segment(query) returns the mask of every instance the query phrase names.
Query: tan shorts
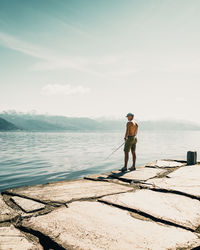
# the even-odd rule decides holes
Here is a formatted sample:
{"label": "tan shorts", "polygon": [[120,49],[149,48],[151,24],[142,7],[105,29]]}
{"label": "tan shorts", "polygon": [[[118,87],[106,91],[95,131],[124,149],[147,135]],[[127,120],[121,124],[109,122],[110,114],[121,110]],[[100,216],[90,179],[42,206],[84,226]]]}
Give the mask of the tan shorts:
{"label": "tan shorts", "polygon": [[124,147],[124,152],[130,152],[130,150],[133,151],[137,150],[136,149],[137,137],[133,136],[135,137],[129,137],[126,141]]}

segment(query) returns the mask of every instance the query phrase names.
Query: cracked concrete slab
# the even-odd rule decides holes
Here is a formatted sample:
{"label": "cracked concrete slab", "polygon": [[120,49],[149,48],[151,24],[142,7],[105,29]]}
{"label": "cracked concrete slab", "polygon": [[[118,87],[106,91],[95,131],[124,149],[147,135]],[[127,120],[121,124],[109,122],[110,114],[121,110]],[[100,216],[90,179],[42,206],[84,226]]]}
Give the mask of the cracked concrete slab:
{"label": "cracked concrete slab", "polygon": [[109,174],[94,174],[86,176],[85,175],[84,179],[95,180],[103,180],[108,181],[109,179]]}
{"label": "cracked concrete slab", "polygon": [[165,173],[165,170],[161,169],[151,168],[146,168],[145,167],[137,169],[134,171],[123,172],[119,171],[113,171],[113,177],[115,177],[121,180],[128,181],[133,181],[137,182],[141,181],[145,181],[149,179],[157,176],[157,175]]}
{"label": "cracked concrete slab", "polygon": [[135,192],[131,192],[113,195],[105,196],[98,200],[106,202],[112,205],[117,205],[123,207],[127,209],[132,209],[141,212],[159,219],[174,223],[181,226],[195,230],[200,224],[200,201],[187,197],[180,195],[169,193],[158,192],[145,189],[143,190],[139,190]]}
{"label": "cracked concrete slab", "polygon": [[[120,171],[116,170],[118,171],[112,171],[107,173],[93,174],[89,175],[84,177],[84,179],[93,180],[98,181],[96,180],[102,181],[106,181],[115,182],[121,184],[125,184],[124,182],[119,180],[120,179],[116,179],[113,174],[113,173],[115,174],[119,174],[122,172]],[[137,170],[145,167],[143,166],[137,166]]]}
{"label": "cracked concrete slab", "polygon": [[34,199],[40,201],[48,203],[54,202],[65,203],[73,201],[82,199],[97,198],[105,195],[123,192],[129,191],[133,189],[133,188],[113,183],[104,182],[100,181],[95,181],[80,179],[76,180],[56,182],[42,185],[31,186],[7,190],[7,193],[11,194],[15,194]]}
{"label": "cracked concrete slab", "polygon": [[24,234],[22,233],[12,225],[8,226],[10,227],[0,227],[0,249],[3,250],[41,250],[43,249],[42,246],[36,243],[34,243],[28,240]]}
{"label": "cracked concrete slab", "polygon": [[84,250],[103,249],[118,250],[125,249],[174,249],[187,247],[189,249],[197,246],[200,244],[200,240],[196,234],[186,230],[179,228],[149,221],[145,221],[133,218],[127,211],[98,202],[80,201],[69,204],[69,208],[58,208],[49,214],[37,217],[33,217],[27,220],[22,220],[22,226],[28,229],[32,229],[40,232],[52,240],[66,249],[80,249]]}
{"label": "cracked concrete slab", "polygon": [[145,167],[149,167],[162,168],[168,168],[181,167],[186,165],[186,163],[178,162],[179,161],[165,160],[155,160],[157,161],[150,162],[145,165]]}
{"label": "cracked concrete slab", "polygon": [[[45,204],[45,208],[44,209],[36,210],[32,212],[28,212],[28,213],[21,209],[12,199],[13,196],[11,195],[5,194],[4,193],[3,198],[6,204],[10,207],[17,213],[18,213],[20,219],[21,218],[28,218],[32,216],[37,216],[43,214],[45,214],[52,211],[54,208],[55,210],[55,206],[52,206],[50,203],[49,205]],[[13,222],[16,221],[15,219]]]}
{"label": "cracked concrete slab", "polygon": [[116,183],[124,185],[131,185],[128,183],[126,183],[118,179],[114,178],[113,179],[113,174],[111,173],[107,174],[94,174],[86,176],[83,178],[85,179],[97,181],[104,181],[109,182]]}
{"label": "cracked concrete slab", "polygon": [[181,168],[167,175],[168,177],[172,177],[175,178],[173,177],[185,178],[189,178],[191,182],[192,181],[196,181],[196,179],[200,179],[200,165],[193,165],[191,166],[187,166],[183,168]]}
{"label": "cracked concrete slab", "polygon": [[14,219],[19,216],[19,214],[6,204],[3,199],[2,195],[0,195],[0,222],[10,221],[10,220]]}
{"label": "cracked concrete slab", "polygon": [[45,205],[39,202],[34,201],[30,199],[23,198],[18,196],[14,196],[10,199],[15,203],[24,211],[28,213],[37,211],[42,209],[45,208]]}
{"label": "cracked concrete slab", "polygon": [[149,188],[157,189],[161,189],[173,192],[181,192],[181,193],[195,197],[199,199],[200,197],[200,165],[194,165],[192,166],[187,166],[179,169],[167,175],[170,178],[157,178],[150,180],[146,182],[147,183]]}

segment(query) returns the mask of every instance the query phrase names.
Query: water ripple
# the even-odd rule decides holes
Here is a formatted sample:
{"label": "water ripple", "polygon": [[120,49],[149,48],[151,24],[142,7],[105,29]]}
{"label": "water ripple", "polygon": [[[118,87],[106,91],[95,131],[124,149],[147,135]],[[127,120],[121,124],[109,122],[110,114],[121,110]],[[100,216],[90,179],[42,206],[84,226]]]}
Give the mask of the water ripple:
{"label": "water ripple", "polygon": [[[112,170],[121,168],[123,163],[123,148],[116,152],[109,160],[104,160],[112,151],[122,143],[123,139],[124,133],[61,133],[15,132],[0,132],[0,143],[1,147],[0,156],[0,191],[10,188],[26,185],[32,185],[66,179],[80,178],[89,174],[107,172]],[[187,150],[194,150],[198,151],[200,147],[200,131],[185,131],[151,132],[145,131],[138,134],[137,155],[137,165],[141,165],[151,160],[163,158],[168,158],[185,159]]]}

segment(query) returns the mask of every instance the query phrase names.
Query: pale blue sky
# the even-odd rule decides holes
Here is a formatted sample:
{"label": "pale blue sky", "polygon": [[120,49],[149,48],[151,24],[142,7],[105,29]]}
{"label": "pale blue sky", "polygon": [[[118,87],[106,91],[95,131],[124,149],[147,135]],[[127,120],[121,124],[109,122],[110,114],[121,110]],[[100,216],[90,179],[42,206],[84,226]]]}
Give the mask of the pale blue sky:
{"label": "pale blue sky", "polygon": [[82,0],[0,0],[0,111],[12,109],[25,112],[35,110],[39,113],[45,113],[72,116],[79,116],[98,117],[102,116],[123,117],[128,112],[134,112],[138,119],[170,118],[185,119],[200,122],[198,115],[200,84],[200,0]]}

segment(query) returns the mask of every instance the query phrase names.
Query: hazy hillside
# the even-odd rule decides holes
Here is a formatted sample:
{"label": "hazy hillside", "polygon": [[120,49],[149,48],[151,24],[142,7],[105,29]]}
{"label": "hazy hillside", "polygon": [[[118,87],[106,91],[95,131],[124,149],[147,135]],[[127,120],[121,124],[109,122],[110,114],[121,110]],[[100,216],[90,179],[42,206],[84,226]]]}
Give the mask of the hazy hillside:
{"label": "hazy hillside", "polygon": [[0,131],[4,131],[17,130],[18,129],[15,125],[0,117]]}
{"label": "hazy hillside", "polygon": [[99,122],[89,118],[75,118],[60,116],[37,115],[33,114],[27,114],[12,112],[5,112],[1,114],[0,114],[3,118],[14,124],[18,127],[24,130],[33,131],[49,131],[70,130],[75,131],[79,130],[83,131],[90,130],[97,130],[102,129],[101,125]]}
{"label": "hazy hillside", "polygon": [[156,120],[152,121],[144,121],[140,122],[140,129],[149,130],[200,130],[200,125],[198,124],[193,123],[188,121],[184,121],[162,120]]}
{"label": "hazy hillside", "polygon": [[[126,120],[114,120],[102,119],[80,118],[60,116],[55,116],[32,114],[28,114],[12,112],[3,112],[0,116],[4,119],[21,129],[29,131],[60,131],[64,130],[77,131],[120,131],[125,129],[126,124]],[[155,131],[164,130],[200,130],[200,125],[190,122],[186,121],[162,120],[155,120],[153,121],[138,121],[140,130],[151,130]]]}

